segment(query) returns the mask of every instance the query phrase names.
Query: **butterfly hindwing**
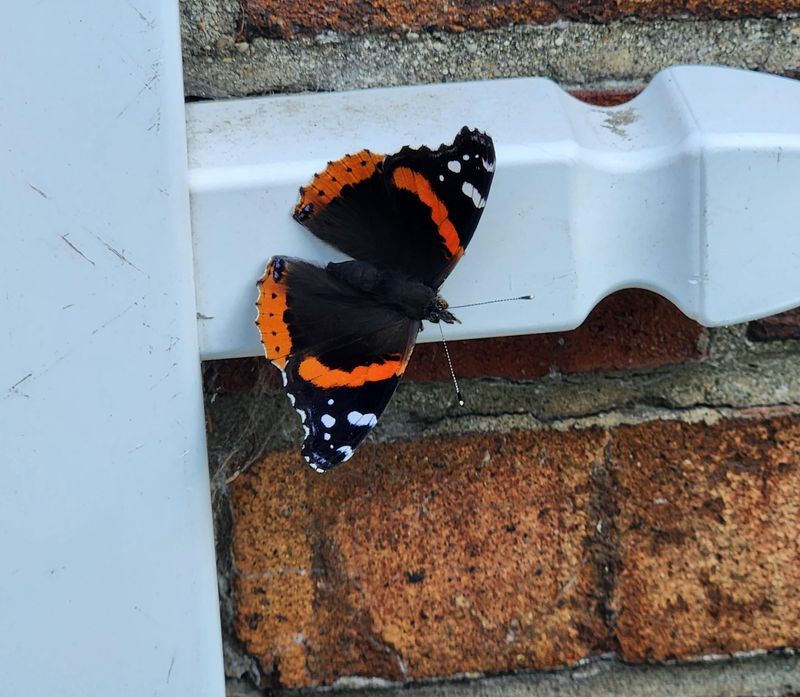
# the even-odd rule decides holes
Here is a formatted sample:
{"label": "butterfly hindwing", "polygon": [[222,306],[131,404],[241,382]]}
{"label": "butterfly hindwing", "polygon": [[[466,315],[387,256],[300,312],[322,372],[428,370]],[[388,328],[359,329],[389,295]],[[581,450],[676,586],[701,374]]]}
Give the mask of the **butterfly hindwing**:
{"label": "butterfly hindwing", "polygon": [[[320,387],[312,380],[305,379],[299,370],[305,359],[289,359],[284,372],[286,393],[300,417],[304,432],[304,440],[300,451],[311,467],[318,471],[325,471],[349,459],[374,426],[393,395],[400,378],[399,368],[388,367],[394,373],[387,377],[361,383],[356,386]],[[328,377],[330,372],[322,372],[319,377]]]}
{"label": "butterfly hindwing", "polygon": [[267,357],[281,370],[287,395],[300,416],[305,434],[302,453],[312,467],[323,472],[348,459],[374,426],[390,399],[410,357],[420,325],[342,282],[326,269],[290,257],[272,257],[259,284],[258,325]]}
{"label": "butterfly hindwing", "polygon": [[491,138],[480,132],[464,127],[451,145],[441,145],[438,149],[405,147],[396,154],[385,157],[365,150],[331,163],[304,188],[293,216],[318,237],[353,257],[386,268],[396,270],[437,289],[463,253],[475,230],[484,208],[494,172],[495,154]]}

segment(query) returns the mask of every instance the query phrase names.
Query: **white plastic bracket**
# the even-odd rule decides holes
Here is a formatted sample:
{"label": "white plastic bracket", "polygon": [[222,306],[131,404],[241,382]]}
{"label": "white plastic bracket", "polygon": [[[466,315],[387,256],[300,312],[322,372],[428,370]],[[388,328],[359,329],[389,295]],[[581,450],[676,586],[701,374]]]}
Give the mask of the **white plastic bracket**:
{"label": "white plastic bracket", "polygon": [[[330,94],[280,96],[188,105],[190,176],[201,350],[204,359],[256,355],[262,351],[253,324],[254,283],[270,255],[280,253],[322,262],[339,257],[290,218],[298,188],[329,160],[364,147],[379,152],[392,152],[405,144],[437,145],[448,140],[465,124],[486,130],[495,140],[498,165],[487,207],[471,245],[442,291],[452,305],[532,293],[536,300],[463,309],[458,313],[464,324],[448,328],[449,338],[469,338],[574,329],[602,297],[624,287],[643,287],[666,296],[689,316],[709,326],[739,322],[800,305],[800,230],[797,185],[800,180],[800,82],[725,67],[672,67],[657,75],[643,93],[625,105],[601,109],[576,100],[549,80],[533,78],[380,89]],[[437,333],[426,332],[420,340],[436,340]]]}

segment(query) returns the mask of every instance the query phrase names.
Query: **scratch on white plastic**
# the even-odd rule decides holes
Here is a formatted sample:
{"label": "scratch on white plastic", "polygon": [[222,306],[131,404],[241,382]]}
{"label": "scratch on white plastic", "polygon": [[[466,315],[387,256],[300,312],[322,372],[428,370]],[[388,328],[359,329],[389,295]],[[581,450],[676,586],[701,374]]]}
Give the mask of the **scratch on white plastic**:
{"label": "scratch on white plastic", "polygon": [[[261,347],[253,325],[255,284],[271,254],[295,255],[320,262],[341,257],[294,222],[289,215],[300,187],[329,160],[364,147],[387,154],[406,144],[436,145],[451,140],[462,124],[485,129],[495,140],[498,167],[481,223],[466,254],[441,291],[452,305],[530,293],[535,300],[459,310],[463,324],[449,328],[448,338],[469,338],[562,330],[576,327],[602,297],[624,287],[640,287],[659,292],[706,326],[722,325],[774,313],[800,304],[800,230],[796,190],[800,175],[800,83],[787,79],[719,67],[686,66],[666,69],[634,100],[618,107],[600,108],[577,101],[548,80],[536,78],[370,90],[335,94],[284,96],[188,105],[190,181],[199,312],[214,319],[199,321],[201,354],[205,359],[261,354]],[[438,333],[424,332],[420,340],[437,340]]]}

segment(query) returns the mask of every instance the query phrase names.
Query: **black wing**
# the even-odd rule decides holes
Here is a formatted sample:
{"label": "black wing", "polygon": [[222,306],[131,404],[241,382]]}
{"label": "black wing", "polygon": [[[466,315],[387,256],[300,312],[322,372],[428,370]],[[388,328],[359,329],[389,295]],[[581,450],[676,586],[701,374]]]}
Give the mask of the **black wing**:
{"label": "black wing", "polygon": [[267,357],[281,370],[287,395],[300,416],[305,432],[301,453],[316,471],[325,471],[347,460],[372,429],[388,403],[410,358],[420,325],[338,280],[324,269],[300,260],[286,257],[272,257],[259,284],[258,315],[256,320]]}
{"label": "black wing", "polygon": [[380,268],[396,270],[437,290],[462,255],[476,228],[486,203],[495,167],[495,154],[491,138],[483,133],[463,127],[451,145],[442,145],[437,149],[405,147],[395,154],[385,157],[365,150],[331,163],[303,189],[293,216],[319,238],[357,259],[369,262]]}

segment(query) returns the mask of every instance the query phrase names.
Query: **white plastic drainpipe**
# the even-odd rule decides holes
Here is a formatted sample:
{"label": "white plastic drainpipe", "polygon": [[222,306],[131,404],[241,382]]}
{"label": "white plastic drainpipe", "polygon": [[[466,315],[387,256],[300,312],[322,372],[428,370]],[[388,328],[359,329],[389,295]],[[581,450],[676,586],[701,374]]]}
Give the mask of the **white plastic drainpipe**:
{"label": "white plastic drainpipe", "polygon": [[[0,694],[33,697],[166,697],[223,697],[224,681],[197,334],[187,176],[185,126],[177,5],[156,0],[117,2],[93,0],[79,3],[5,3],[0,36],[5,59],[0,62],[0,450]],[[31,51],[30,28],[36,28],[36,49]]]}

